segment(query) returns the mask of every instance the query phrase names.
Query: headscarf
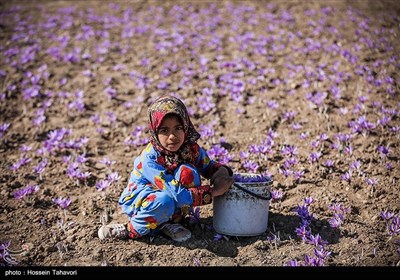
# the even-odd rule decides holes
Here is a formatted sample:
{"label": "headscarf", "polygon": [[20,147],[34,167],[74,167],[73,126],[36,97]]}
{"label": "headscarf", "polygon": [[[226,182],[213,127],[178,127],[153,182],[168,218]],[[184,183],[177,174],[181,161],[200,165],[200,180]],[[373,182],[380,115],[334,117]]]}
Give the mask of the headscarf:
{"label": "headscarf", "polygon": [[[164,164],[169,171],[173,170],[183,162],[195,164],[193,161],[197,158],[193,153],[198,149],[192,148],[197,145],[196,141],[200,138],[200,134],[195,129],[191,121],[186,107],[182,101],[176,97],[167,95],[168,96],[163,96],[154,101],[148,108],[148,124],[150,135],[150,141],[155,149],[163,156],[165,161]],[[178,151],[172,152],[164,148],[159,141],[157,135],[157,131],[161,124],[163,119],[168,114],[175,114],[180,118],[184,128],[185,136],[184,142]]]}

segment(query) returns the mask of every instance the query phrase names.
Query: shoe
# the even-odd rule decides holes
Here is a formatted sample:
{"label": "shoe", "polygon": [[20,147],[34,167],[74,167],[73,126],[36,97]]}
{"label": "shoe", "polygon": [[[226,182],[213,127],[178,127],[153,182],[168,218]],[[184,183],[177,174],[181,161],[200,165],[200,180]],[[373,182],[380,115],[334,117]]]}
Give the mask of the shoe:
{"label": "shoe", "polygon": [[161,230],[162,232],[173,240],[178,242],[182,242],[187,240],[191,238],[191,232],[187,229],[181,225],[177,223],[166,223],[161,226]]}
{"label": "shoe", "polygon": [[112,224],[108,225],[103,225],[98,231],[98,236],[100,240],[109,239],[128,239],[129,235],[129,233],[124,224]]}

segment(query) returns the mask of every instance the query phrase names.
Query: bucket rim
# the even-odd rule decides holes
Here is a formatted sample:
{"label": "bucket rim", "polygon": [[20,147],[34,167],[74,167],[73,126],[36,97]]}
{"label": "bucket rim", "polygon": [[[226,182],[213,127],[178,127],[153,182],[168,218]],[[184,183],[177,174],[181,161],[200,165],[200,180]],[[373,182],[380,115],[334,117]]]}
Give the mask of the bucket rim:
{"label": "bucket rim", "polygon": [[[238,172],[233,174],[233,178],[235,179],[235,184],[242,184],[249,185],[249,187],[252,185],[258,185],[262,184],[270,186],[273,182],[273,180],[272,176],[269,176],[261,174],[255,173],[242,172]],[[239,178],[256,178],[263,179],[265,180],[255,181],[247,181],[249,182],[244,181],[240,181]]]}

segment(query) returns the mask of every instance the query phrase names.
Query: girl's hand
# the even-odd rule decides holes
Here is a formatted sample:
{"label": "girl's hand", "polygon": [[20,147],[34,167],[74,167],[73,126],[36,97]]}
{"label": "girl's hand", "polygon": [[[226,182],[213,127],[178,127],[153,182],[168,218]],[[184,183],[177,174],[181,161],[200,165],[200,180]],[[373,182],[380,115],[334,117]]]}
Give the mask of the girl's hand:
{"label": "girl's hand", "polygon": [[210,190],[212,198],[213,197],[214,197],[222,195],[229,190],[229,189],[234,182],[234,179],[228,175],[222,175],[215,178],[213,182],[213,186]]}
{"label": "girl's hand", "polygon": [[220,167],[211,178],[211,182],[213,186],[210,191],[211,191],[212,198],[213,197],[223,195],[230,188],[234,181],[234,180],[229,174],[228,170],[224,167]]}

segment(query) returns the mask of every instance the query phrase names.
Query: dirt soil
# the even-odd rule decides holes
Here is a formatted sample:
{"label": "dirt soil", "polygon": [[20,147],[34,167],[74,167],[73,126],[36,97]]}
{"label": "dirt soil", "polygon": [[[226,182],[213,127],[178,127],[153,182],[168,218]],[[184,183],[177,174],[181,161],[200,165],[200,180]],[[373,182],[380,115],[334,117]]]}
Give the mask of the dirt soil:
{"label": "dirt soil", "polygon": [[[295,265],[356,266],[400,266],[400,118],[400,16],[400,1],[331,1],[1,1],[0,144],[0,218],[1,266],[278,266]],[[96,231],[103,223],[126,222],[127,218],[119,210],[117,200],[127,182],[133,161],[146,144],[146,108],[152,100],[166,92],[181,97],[189,109],[193,123],[202,135],[199,144],[212,152],[212,157],[226,162],[237,172],[253,172],[271,175],[274,181],[271,187],[274,198],[270,201],[267,230],[259,236],[218,235],[213,226],[213,204],[200,207],[200,219],[187,225],[193,231],[193,238],[182,243],[176,243],[161,235],[153,238],[99,242]],[[118,176],[106,189],[99,190],[98,185],[117,172]],[[303,240],[299,231],[302,221],[309,236]]]}

